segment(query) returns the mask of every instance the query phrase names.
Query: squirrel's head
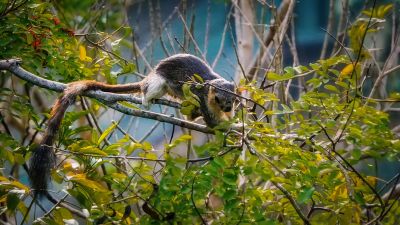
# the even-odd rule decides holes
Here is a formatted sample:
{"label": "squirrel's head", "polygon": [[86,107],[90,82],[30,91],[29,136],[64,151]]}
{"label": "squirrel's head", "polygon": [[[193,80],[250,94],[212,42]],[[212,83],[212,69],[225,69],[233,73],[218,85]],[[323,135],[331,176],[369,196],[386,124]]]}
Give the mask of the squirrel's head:
{"label": "squirrel's head", "polygon": [[208,99],[210,106],[218,107],[220,112],[221,111],[226,112],[231,112],[233,108],[233,104],[236,98],[235,94],[235,86],[233,82],[230,82],[224,79],[217,79],[209,81],[210,86],[209,89]]}

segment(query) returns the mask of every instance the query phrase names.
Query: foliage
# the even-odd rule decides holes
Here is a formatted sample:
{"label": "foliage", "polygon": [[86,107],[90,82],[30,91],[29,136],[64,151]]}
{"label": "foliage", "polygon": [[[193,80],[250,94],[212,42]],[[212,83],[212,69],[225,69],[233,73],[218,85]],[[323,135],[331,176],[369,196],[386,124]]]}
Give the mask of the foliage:
{"label": "foliage", "polygon": [[[264,76],[278,89],[288,82],[306,78],[307,91],[291,101],[284,100],[281,95],[254,82],[241,81],[240,90],[249,96],[248,106],[243,103],[232,122],[246,123],[245,131],[217,131],[211,141],[198,146],[192,146],[193,134],[183,134],[164,146],[135,140],[128,134],[116,135],[120,130],[118,123],[112,123],[103,131],[92,124],[87,125],[81,121],[96,116],[103,106],[93,100],[90,107],[67,113],[59,132],[55,150],[63,162],[52,173],[53,189],[62,191],[57,196],[61,203],[55,207],[46,208],[44,217],[38,217],[40,210],[34,214],[28,207],[31,199],[25,170],[37,133],[43,131],[46,112],[28,92],[4,87],[0,89],[2,130],[0,137],[1,174],[0,179],[0,214],[11,221],[14,216],[34,217],[36,224],[73,224],[77,221],[83,223],[198,224],[205,221],[222,224],[301,224],[308,221],[313,224],[360,224],[376,218],[387,224],[399,223],[399,200],[382,199],[383,191],[391,190],[382,185],[374,174],[362,173],[359,168],[367,165],[366,160],[387,159],[399,162],[400,142],[392,130],[389,114],[375,107],[380,100],[366,97],[364,83],[366,70],[371,54],[367,48],[362,48],[366,33],[370,36],[376,35],[380,26],[386,26],[385,19],[394,6],[385,4],[374,9],[366,9],[347,30],[349,41],[348,52],[317,61],[311,64],[284,68],[282,73],[271,71]],[[25,69],[48,79],[65,82],[84,79],[95,79],[115,83],[117,76],[133,72],[137,64],[121,57],[120,46],[131,48],[131,30],[120,25],[124,19],[116,4],[120,1],[109,1],[104,9],[93,1],[56,1],[52,3],[31,1],[17,1],[21,6],[5,14],[0,14],[0,60],[15,57],[22,58]],[[187,99],[183,111],[189,113],[198,102],[187,87]],[[195,156],[187,157],[174,150],[187,145],[189,151],[195,151]],[[24,125],[21,130],[8,123],[6,118],[11,116]],[[261,114],[255,113],[250,102],[265,106]],[[82,28],[78,34],[73,28],[81,28],[93,23],[100,32]],[[0,12],[4,12],[10,1],[0,0]],[[13,76],[9,73],[0,73],[3,83]],[[65,200],[74,202],[71,207]],[[90,8],[94,14],[87,14]],[[36,92],[43,89],[33,88]]]}

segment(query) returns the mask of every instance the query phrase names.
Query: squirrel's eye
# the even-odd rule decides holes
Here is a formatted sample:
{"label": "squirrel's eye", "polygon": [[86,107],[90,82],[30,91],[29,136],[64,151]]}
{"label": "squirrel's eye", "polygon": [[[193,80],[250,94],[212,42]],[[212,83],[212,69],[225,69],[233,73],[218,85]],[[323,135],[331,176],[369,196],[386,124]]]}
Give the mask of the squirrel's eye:
{"label": "squirrel's eye", "polygon": [[216,104],[217,102],[219,105],[220,101],[219,98],[216,96],[215,97]]}

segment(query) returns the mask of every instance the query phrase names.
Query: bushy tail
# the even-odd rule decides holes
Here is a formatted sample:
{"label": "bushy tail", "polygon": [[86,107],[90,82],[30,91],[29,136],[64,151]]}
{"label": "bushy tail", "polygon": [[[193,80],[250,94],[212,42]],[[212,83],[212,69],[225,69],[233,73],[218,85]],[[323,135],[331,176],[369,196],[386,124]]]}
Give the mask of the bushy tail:
{"label": "bushy tail", "polygon": [[47,191],[47,185],[50,178],[50,171],[54,166],[56,157],[54,152],[52,148],[53,143],[62,120],[66,111],[69,106],[73,104],[78,93],[79,92],[66,92],[63,96],[59,97],[53,107],[50,115],[51,115],[42,141],[38,147],[34,150],[30,160],[29,172],[29,176],[34,192],[35,197],[42,197]]}
{"label": "bushy tail", "polygon": [[70,83],[68,87],[71,91],[80,94],[85,91],[92,90],[100,90],[106,92],[125,92],[136,93],[141,92],[141,86],[147,81],[143,80],[138,82],[123,84],[119,84],[115,85],[103,83],[92,80],[87,80],[83,81],[79,81]]}

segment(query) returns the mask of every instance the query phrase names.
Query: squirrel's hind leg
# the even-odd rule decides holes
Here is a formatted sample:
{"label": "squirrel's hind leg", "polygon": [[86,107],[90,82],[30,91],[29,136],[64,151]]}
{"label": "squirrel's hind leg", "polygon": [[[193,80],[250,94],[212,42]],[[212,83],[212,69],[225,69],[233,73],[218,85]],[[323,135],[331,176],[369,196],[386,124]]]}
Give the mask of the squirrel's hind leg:
{"label": "squirrel's hind leg", "polygon": [[147,109],[149,109],[153,99],[157,99],[162,97],[166,94],[167,86],[166,80],[161,76],[156,74],[153,74],[148,76],[145,83],[142,88],[142,94],[143,92],[142,101],[142,105]]}

